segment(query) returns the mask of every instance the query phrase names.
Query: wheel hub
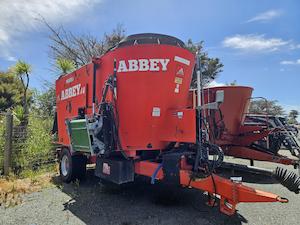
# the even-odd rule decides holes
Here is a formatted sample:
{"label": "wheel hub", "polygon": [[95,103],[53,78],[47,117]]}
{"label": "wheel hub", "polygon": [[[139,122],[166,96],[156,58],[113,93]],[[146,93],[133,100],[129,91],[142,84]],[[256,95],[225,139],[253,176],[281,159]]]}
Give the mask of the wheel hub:
{"label": "wheel hub", "polygon": [[61,160],[61,172],[63,176],[67,176],[69,172],[69,160],[67,156],[65,155],[64,155]]}

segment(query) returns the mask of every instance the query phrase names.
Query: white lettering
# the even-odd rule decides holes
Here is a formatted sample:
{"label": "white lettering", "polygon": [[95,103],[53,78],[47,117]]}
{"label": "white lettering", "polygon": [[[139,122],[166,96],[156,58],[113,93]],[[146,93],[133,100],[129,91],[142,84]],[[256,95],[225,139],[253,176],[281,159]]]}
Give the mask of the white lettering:
{"label": "white lettering", "polygon": [[162,66],[162,71],[167,71],[167,66],[170,60],[171,59],[159,59],[160,62]]}
{"label": "white lettering", "polygon": [[[73,97],[78,96],[76,95],[84,94],[85,91],[83,86],[82,89],[81,88],[81,84],[78,84],[76,85],[61,91],[61,98],[59,99],[63,100]],[[81,90],[81,94],[80,91],[80,89]]]}
{"label": "white lettering", "polygon": [[136,60],[128,60],[128,62],[129,66],[128,71],[138,71],[139,70],[138,61]]}
{"label": "white lettering", "polygon": [[68,98],[72,97],[73,95],[72,96],[73,91],[73,87],[72,87],[68,89]]}
{"label": "white lettering", "polygon": [[80,93],[80,85],[81,84],[77,85],[74,87],[76,91],[76,94],[74,95],[79,95]]}
{"label": "white lettering", "polygon": [[138,60],[139,62],[139,71],[148,71],[149,69],[149,61],[146,59],[140,59]]}
{"label": "white lettering", "polygon": [[73,88],[72,86],[72,97],[77,95],[77,90],[75,85]]}
{"label": "white lettering", "polygon": [[125,60],[120,60],[119,63],[118,72],[127,72],[128,71],[126,65]]}
{"label": "white lettering", "polygon": [[68,92],[69,94],[68,89],[65,89],[64,92],[64,97],[65,95],[64,99],[67,99],[68,97]]}
{"label": "white lettering", "polygon": [[153,71],[159,71],[159,69],[160,69],[158,65],[159,61],[159,59],[151,59],[149,60],[150,62],[150,69],[148,70]]}
{"label": "white lettering", "polygon": [[139,60],[133,59],[128,60],[128,62],[126,62],[126,60],[120,60],[119,63],[118,67],[117,72],[126,72],[145,71],[167,71],[167,67],[169,62],[170,62],[170,59],[137,59]]}

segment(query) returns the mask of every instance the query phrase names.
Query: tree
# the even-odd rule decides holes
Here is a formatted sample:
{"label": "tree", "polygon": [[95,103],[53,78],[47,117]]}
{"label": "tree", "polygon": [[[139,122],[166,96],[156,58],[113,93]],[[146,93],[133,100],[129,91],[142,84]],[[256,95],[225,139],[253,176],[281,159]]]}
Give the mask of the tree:
{"label": "tree", "polygon": [[[63,27],[57,28],[52,27],[47,21],[42,18],[43,23],[48,27],[50,32],[49,36],[50,42],[50,53],[49,55],[50,59],[54,61],[54,65],[57,70],[61,73],[67,73],[90,62],[93,57],[101,56],[103,54],[122,40],[125,36],[125,30],[122,25],[119,25],[109,33],[105,33],[103,37],[100,39],[97,37],[90,35],[76,35],[70,31],[66,31]],[[35,98],[35,109],[47,115],[53,116],[54,112],[54,108],[56,100],[55,89],[52,84],[46,84],[48,89],[43,93],[36,93]]]}
{"label": "tree", "polygon": [[56,65],[59,70],[64,74],[71,72],[76,69],[75,68],[74,62],[68,59],[62,58],[58,58],[56,61]]}
{"label": "tree", "polygon": [[34,97],[34,110],[38,112],[39,114],[53,118],[54,117],[56,102],[56,97],[55,88],[53,84],[49,84],[48,82],[47,86],[48,88],[42,92],[40,92],[36,91]]}
{"label": "tree", "polygon": [[291,110],[289,113],[288,118],[289,116],[289,118],[288,122],[292,124],[297,124],[297,117],[299,116],[299,112],[296,110]]}
{"label": "tree", "polygon": [[237,81],[235,80],[231,81],[233,82],[227,83],[225,84],[228,86],[237,86]]}
{"label": "tree", "polygon": [[15,74],[17,75],[21,82],[23,87],[23,109],[25,116],[25,120],[27,119],[28,111],[27,97],[27,93],[29,85],[29,75],[31,72],[31,66],[25,62],[19,59],[14,68]]}
{"label": "tree", "polygon": [[[111,33],[105,34],[103,38],[101,39],[91,35],[76,35],[71,32],[67,31],[62,27],[57,29],[53,27],[43,19],[44,24],[49,28],[50,32],[49,37],[51,41],[50,48],[50,58],[56,61],[62,58],[73,62],[77,68],[86,64],[90,62],[93,57],[99,56],[103,54],[122,40],[125,36],[125,30],[123,26],[119,24]],[[203,42],[195,44],[190,38],[186,44],[188,50],[189,50],[193,53],[200,52],[202,72],[204,83],[204,85],[215,79],[220,72],[222,72],[223,65],[218,58],[212,58],[208,56],[208,53],[203,50]],[[194,88],[196,87],[196,71],[194,71],[192,79],[191,87]]]}
{"label": "tree", "polygon": [[50,58],[55,61],[59,59],[65,59],[73,62],[77,68],[86,64],[90,62],[93,57],[96,57],[101,55],[121,41],[125,36],[125,30],[122,25],[118,25],[112,32],[108,34],[104,34],[104,36],[101,40],[97,37],[90,35],[76,35],[70,31],[66,31],[63,27],[57,29],[53,27],[44,20],[43,19],[44,24],[49,28],[50,32],[49,39],[51,40],[50,47]]}
{"label": "tree", "polygon": [[[190,39],[189,39],[186,45],[187,45],[187,49],[191,51],[193,53],[199,52],[200,54],[201,68],[204,85],[206,85],[217,77],[219,73],[223,71],[222,69],[224,65],[220,62],[219,58],[211,58],[207,55],[209,54],[203,50],[203,41],[197,44],[193,43],[194,42]],[[196,70],[194,70],[191,85],[192,88],[195,88],[197,85],[197,77]]]}
{"label": "tree", "polygon": [[9,71],[5,72],[0,72],[0,111],[5,111],[9,108],[12,108],[22,104],[22,96],[23,88],[21,83],[19,80],[12,71]]}
{"label": "tree", "polygon": [[260,99],[262,100],[256,100],[251,102],[249,112],[255,114],[263,114],[276,115],[280,115],[284,114],[284,110],[283,110],[282,106],[278,105],[277,101],[273,100],[269,101],[269,100]]}

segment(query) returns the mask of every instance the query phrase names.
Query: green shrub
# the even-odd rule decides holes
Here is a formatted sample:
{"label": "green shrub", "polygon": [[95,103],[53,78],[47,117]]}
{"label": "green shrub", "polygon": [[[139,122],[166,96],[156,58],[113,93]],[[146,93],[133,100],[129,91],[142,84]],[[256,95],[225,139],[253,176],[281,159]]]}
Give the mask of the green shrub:
{"label": "green shrub", "polygon": [[21,147],[17,152],[14,158],[16,166],[17,165],[22,169],[20,170],[27,169],[36,169],[43,165],[54,157],[52,143],[52,138],[50,133],[52,124],[52,119],[46,117],[42,117],[33,114],[29,116],[29,121],[28,126],[25,133],[26,133],[25,141]]}
{"label": "green shrub", "polygon": [[4,131],[5,127],[5,115],[4,117],[1,113],[0,116],[0,174],[2,173],[3,165],[3,160],[4,148],[5,142],[5,138],[4,134],[5,135]]}
{"label": "green shrub", "polygon": [[[53,124],[53,119],[48,116],[44,117],[32,112],[28,118],[28,125],[21,124],[18,118],[14,114],[14,127],[12,155],[12,172],[17,175],[24,174],[33,170],[38,170],[46,167],[50,168],[49,165],[55,159],[52,136],[50,132]],[[5,115],[0,113],[0,174],[2,173],[3,165],[3,157],[5,141]]]}

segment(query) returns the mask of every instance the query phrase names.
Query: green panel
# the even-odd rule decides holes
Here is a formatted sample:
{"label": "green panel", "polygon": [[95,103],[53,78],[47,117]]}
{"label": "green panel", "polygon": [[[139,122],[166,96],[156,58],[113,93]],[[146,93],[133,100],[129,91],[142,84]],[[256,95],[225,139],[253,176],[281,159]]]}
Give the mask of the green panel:
{"label": "green panel", "polygon": [[71,120],[68,125],[69,127],[69,131],[71,135],[71,142],[73,150],[76,151],[91,152],[91,148],[90,137],[87,125],[87,123],[86,119],[77,119],[75,120]]}

